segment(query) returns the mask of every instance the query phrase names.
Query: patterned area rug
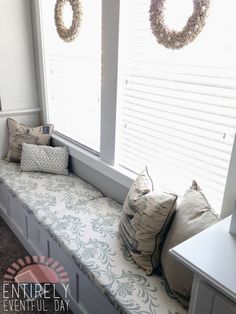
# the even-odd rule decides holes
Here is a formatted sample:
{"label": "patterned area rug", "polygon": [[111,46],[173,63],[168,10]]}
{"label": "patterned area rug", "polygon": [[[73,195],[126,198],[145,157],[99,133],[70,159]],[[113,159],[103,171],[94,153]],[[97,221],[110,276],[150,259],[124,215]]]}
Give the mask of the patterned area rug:
{"label": "patterned area rug", "polygon": [[[8,313],[15,314],[23,313],[27,314],[34,313],[43,313],[43,310],[25,311],[21,312],[17,311],[11,311],[5,312],[3,306],[3,276],[10,265],[20,258],[24,259],[29,254],[6,224],[0,216],[0,314]],[[55,305],[53,299],[45,299],[44,301],[45,309],[47,309],[47,313],[54,314],[72,314],[72,311],[59,311],[55,310]],[[23,300],[23,295],[21,297]]]}

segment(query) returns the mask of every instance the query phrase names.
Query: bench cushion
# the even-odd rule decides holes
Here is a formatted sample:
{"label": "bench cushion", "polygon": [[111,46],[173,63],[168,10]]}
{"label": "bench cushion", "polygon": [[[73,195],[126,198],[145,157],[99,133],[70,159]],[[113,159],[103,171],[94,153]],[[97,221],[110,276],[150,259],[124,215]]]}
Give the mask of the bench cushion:
{"label": "bench cushion", "polygon": [[166,292],[163,280],[156,275],[146,276],[144,270],[134,263],[119,234],[119,226],[121,214],[121,205],[109,198],[103,197],[101,193],[93,187],[74,175],[65,176],[37,173],[22,173],[17,164],[0,161],[0,178],[17,198],[24,203],[29,212],[33,213],[39,223],[43,223],[52,236],[57,242],[73,259],[78,266],[111,301],[121,313],[150,314],[182,314],[186,312],[176,300],[169,297]]}

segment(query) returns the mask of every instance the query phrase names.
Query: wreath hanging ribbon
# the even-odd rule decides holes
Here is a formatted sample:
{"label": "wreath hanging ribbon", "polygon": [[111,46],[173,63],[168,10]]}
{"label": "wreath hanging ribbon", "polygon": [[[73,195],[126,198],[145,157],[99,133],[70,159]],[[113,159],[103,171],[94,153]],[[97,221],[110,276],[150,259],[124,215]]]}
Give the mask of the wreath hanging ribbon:
{"label": "wreath hanging ribbon", "polygon": [[[74,40],[78,34],[79,32],[81,20],[82,12],[82,8],[79,0],[57,0],[55,7],[54,17],[57,31],[61,39],[65,41],[66,42],[70,42]],[[63,17],[63,8],[66,2],[69,2],[72,8],[73,14],[72,23],[70,28],[66,28],[64,24]]]}
{"label": "wreath hanging ribbon", "polygon": [[166,25],[164,19],[165,0],[151,0],[150,13],[150,17],[151,29],[159,44],[171,49],[179,49],[187,45],[193,41],[198,35],[202,30],[205,24],[208,10],[210,4],[210,0],[193,0],[193,7],[194,5],[193,14],[189,18],[186,24],[181,31],[170,30]]}

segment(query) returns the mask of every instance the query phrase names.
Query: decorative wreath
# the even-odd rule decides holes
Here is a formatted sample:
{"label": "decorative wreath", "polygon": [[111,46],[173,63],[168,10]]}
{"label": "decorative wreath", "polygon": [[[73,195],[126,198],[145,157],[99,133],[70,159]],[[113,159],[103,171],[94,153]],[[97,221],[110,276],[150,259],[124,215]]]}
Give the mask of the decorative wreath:
{"label": "decorative wreath", "polygon": [[154,35],[159,43],[167,48],[175,49],[179,49],[187,45],[193,41],[198,35],[202,30],[204,26],[206,21],[207,13],[210,4],[210,0],[193,0],[194,9],[192,14],[189,18],[186,24],[181,31],[170,30],[165,24],[164,17],[164,9],[165,0],[151,0],[150,12],[150,16],[151,28]]}
{"label": "decorative wreath", "polygon": [[[82,13],[82,8],[79,0],[61,0],[57,0],[55,7],[55,15],[54,15],[56,27],[58,33],[61,39],[62,39],[66,42],[70,42],[74,40],[78,34],[80,26]],[[72,8],[73,14],[72,23],[70,28],[66,28],[63,21],[63,8],[65,4],[67,1],[69,2]]]}

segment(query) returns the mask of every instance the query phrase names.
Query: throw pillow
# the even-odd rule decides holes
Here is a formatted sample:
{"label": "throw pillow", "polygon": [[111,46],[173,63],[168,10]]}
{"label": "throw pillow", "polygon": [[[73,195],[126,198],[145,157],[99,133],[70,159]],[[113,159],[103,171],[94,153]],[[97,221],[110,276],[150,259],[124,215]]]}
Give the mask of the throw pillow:
{"label": "throw pillow", "polygon": [[123,206],[120,227],[120,233],[131,255],[136,263],[145,270],[147,275],[150,275],[160,264],[160,246],[164,239],[165,234],[172,215],[175,209],[177,196],[172,194],[157,191],[153,191],[152,181],[146,168],[138,177],[131,187]]}
{"label": "throw pillow", "polygon": [[179,244],[219,221],[218,217],[212,210],[205,196],[202,192],[196,181],[193,181],[192,186],[185,194],[182,201],[176,211],[174,218],[163,245],[161,256],[161,264],[171,292],[176,296],[183,305],[187,307],[190,299],[193,279],[193,273],[170,255],[169,250]]}
{"label": "throw pillow", "polygon": [[44,172],[63,175],[68,175],[68,165],[69,155],[67,147],[57,147],[45,146],[41,145],[41,146],[23,143],[22,146],[22,151],[21,162],[20,166],[22,171],[37,172]]}
{"label": "throw pillow", "polygon": [[51,134],[53,129],[53,125],[43,125],[35,128],[29,127],[23,124],[21,124],[10,118],[7,118],[7,125],[9,132],[9,148],[7,156],[7,160],[10,161],[19,162],[21,158],[22,146],[23,143],[27,143],[41,145],[50,145]]}

